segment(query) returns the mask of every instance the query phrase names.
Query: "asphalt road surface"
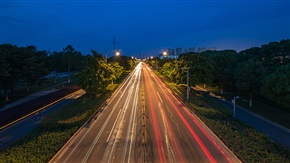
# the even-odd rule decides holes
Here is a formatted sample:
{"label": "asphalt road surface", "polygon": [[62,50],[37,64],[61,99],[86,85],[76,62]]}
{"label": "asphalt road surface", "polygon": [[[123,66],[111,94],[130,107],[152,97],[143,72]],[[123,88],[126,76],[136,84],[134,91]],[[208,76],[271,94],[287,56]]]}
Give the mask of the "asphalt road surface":
{"label": "asphalt road surface", "polygon": [[140,62],[131,74],[114,94],[105,106],[101,108],[102,112],[94,117],[87,123],[82,126],[78,131],[54,157],[50,162],[141,162],[241,162],[195,115],[192,115],[184,105],[174,97],[172,93],[158,77],[151,71],[147,65]]}
{"label": "asphalt road surface", "polygon": [[24,136],[35,129],[40,123],[42,119],[53,111],[58,109],[65,105],[66,104],[79,97],[85,93],[85,91],[81,90],[78,91],[68,96],[59,102],[48,107],[42,110],[37,113],[30,116],[16,123],[15,123],[0,131],[0,150],[5,148],[18,139]]}

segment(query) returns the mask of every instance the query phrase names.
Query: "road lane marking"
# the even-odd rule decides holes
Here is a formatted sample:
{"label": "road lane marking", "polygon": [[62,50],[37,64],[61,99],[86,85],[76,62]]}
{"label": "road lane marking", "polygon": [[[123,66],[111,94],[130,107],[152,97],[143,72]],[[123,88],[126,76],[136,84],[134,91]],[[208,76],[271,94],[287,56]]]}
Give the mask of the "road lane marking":
{"label": "road lane marking", "polygon": [[[152,118],[152,123],[154,130],[155,136],[155,140],[157,144],[158,153],[159,157],[159,162],[165,162],[166,158],[165,154],[164,153],[164,149],[162,143],[161,134],[158,125],[156,114],[155,107],[154,109],[152,98],[148,98],[150,99],[148,100],[151,112]],[[145,79],[145,83],[148,83],[152,86],[150,77],[146,78]],[[151,93],[147,87],[146,91],[149,97],[151,97]],[[147,69],[143,72],[149,73]],[[149,82],[148,81],[149,79]]]}
{"label": "road lane marking", "polygon": [[122,109],[120,109],[115,121],[113,125],[112,130],[111,130],[109,135],[106,141],[107,142],[108,142],[115,127],[116,123],[119,118],[119,116],[121,112]]}
{"label": "road lane marking", "polygon": [[[57,153],[49,162],[49,163],[54,162],[56,162],[52,160],[56,160],[62,158],[65,153],[68,153],[68,149],[71,148],[72,148],[72,150],[67,157],[66,157],[64,162],[68,162],[67,161],[74,151],[75,151],[86,136],[91,130],[94,127],[90,127],[81,138],[76,145],[72,147],[68,145],[72,145],[71,141],[74,139],[77,139],[76,135],[77,136],[83,129],[83,127],[81,127],[69,140]],[[132,80],[133,74],[136,70],[135,68],[132,73],[127,77],[126,78],[124,82],[122,82],[122,84],[120,88],[118,88],[114,93],[113,91],[112,97],[104,108],[104,111],[106,107],[111,104],[113,100],[117,97],[118,93],[121,93],[123,88],[127,89],[129,85],[128,83]],[[92,126],[97,123],[102,115],[103,114],[100,114],[96,121],[93,122]],[[109,115],[111,115],[120,101],[119,99],[116,104],[113,108],[111,114]],[[110,116],[107,118],[108,119],[110,119]],[[124,92],[122,95],[123,96]],[[85,125],[87,122],[84,124]]]}
{"label": "road lane marking", "polygon": [[133,106],[134,108],[133,126],[131,131],[132,135],[131,133],[130,144],[128,158],[128,163],[130,163],[130,160],[133,143],[134,132],[136,129],[136,122],[135,124],[136,120],[137,108],[139,93],[139,89],[141,76],[141,69],[138,74],[138,81],[136,87],[135,97]]}
{"label": "road lane marking", "polygon": [[[115,139],[112,146],[110,150],[110,154],[107,152],[109,152],[108,149],[109,151],[109,147],[108,145],[105,153],[105,156],[103,157],[102,162],[112,162],[110,161],[116,157],[113,154],[113,153],[115,150],[117,141],[115,140],[117,139]],[[125,118],[125,112],[127,111],[130,99],[132,99],[133,88],[131,86],[130,91],[126,99],[124,106],[125,107],[123,115],[121,119],[120,120],[121,122],[117,124],[122,124]],[[123,155],[126,155],[128,142],[126,141],[125,142],[125,147],[127,148],[125,148],[123,153],[126,153]],[[136,80],[134,80],[132,85],[135,85],[136,84]],[[117,135],[121,134],[119,129],[117,132]],[[139,74],[140,69],[139,71],[138,69],[135,74]],[[130,119],[132,119],[132,115],[131,113]],[[129,126],[129,129],[131,128],[131,123]],[[127,130],[127,134],[130,131],[130,130]],[[126,137],[124,138],[126,139]],[[107,155],[109,154],[109,156]]]}
{"label": "road lane marking", "polygon": [[[163,89],[161,89],[168,100],[174,108],[181,119],[184,123],[188,129],[189,131],[195,139],[200,147],[203,151],[209,160],[209,161],[215,163],[213,162],[217,162],[208,149],[196,133],[190,125],[189,123],[182,114],[177,107],[173,102],[171,98],[170,99],[168,95],[167,95]],[[156,81],[160,88],[162,88],[161,84],[162,85],[163,85],[160,79],[158,78],[154,78],[155,82]],[[165,89],[169,89],[167,88],[165,87]],[[173,97],[175,100],[174,96]]]}
{"label": "road lane marking", "polygon": [[161,102],[162,104],[163,102],[159,93],[157,92],[156,92]]}
{"label": "road lane marking", "polygon": [[[84,157],[82,162],[86,162],[88,158],[100,137],[108,123],[117,107],[121,99],[120,97],[115,104],[115,105],[112,110],[108,117],[103,125],[94,141],[89,150],[86,154],[86,156]],[[125,90],[128,89],[129,86],[132,79],[132,73],[130,76],[121,87],[119,90],[120,92],[121,90],[125,85]],[[84,138],[87,134],[92,128],[92,126],[85,134],[82,138],[77,145],[78,146],[79,144]],[[116,93],[108,104],[108,105],[116,98],[118,93]],[[125,93],[125,91],[123,91],[121,95],[121,98]],[[70,156],[72,153],[72,151],[66,159],[67,160]],[[96,122],[95,120],[93,124],[97,123]],[[76,148],[76,147],[73,150],[73,152]],[[104,107],[107,108],[107,107],[108,106]],[[127,86],[126,84],[127,82]]]}
{"label": "road lane marking", "polygon": [[[97,136],[91,146],[88,152],[87,152],[85,157],[84,157],[82,162],[87,162],[87,160],[96,144],[103,132],[108,123],[111,118],[113,114],[116,109],[116,108],[119,103],[121,99],[120,97],[117,102],[113,108],[111,112],[106,120],[104,124],[100,130]],[[129,83],[125,88],[125,90],[128,89],[129,85]],[[121,96],[122,97],[125,93],[125,91],[124,91]],[[130,82],[132,79],[131,77]],[[113,101],[108,102],[110,103]],[[114,97],[116,97],[115,95]]]}

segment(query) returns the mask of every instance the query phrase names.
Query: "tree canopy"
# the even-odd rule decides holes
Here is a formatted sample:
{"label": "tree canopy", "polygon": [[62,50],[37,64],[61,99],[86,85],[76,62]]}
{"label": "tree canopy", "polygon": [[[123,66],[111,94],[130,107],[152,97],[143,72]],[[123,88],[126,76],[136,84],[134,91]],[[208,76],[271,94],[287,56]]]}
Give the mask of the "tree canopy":
{"label": "tree canopy", "polygon": [[260,47],[253,47],[239,52],[239,53],[233,50],[227,50],[213,51],[209,50],[199,53],[187,53],[180,55],[178,59],[149,59],[148,61],[151,66],[158,67],[160,71],[174,82],[178,84],[186,82],[186,72],[181,70],[184,68],[190,68],[190,85],[193,86],[197,84],[210,84],[210,83],[218,85],[221,89],[222,94],[224,89],[226,90],[233,91],[239,94],[243,94],[249,96],[250,106],[253,97],[257,95],[265,97],[269,100],[277,103],[282,107],[290,109],[290,106],[285,104],[289,101],[289,78],[290,67],[289,69],[290,61],[290,39],[286,40],[282,40],[278,42],[271,42]]}

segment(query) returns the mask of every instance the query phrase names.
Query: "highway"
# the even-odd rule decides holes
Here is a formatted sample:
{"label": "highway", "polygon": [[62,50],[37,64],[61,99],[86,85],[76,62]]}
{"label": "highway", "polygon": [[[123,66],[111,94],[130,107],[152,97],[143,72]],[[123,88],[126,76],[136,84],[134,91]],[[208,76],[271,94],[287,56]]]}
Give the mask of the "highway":
{"label": "highway", "polygon": [[81,127],[78,131],[54,157],[49,162],[149,162],[241,162],[195,115],[191,114],[185,106],[179,101],[175,97],[169,89],[165,85],[146,64],[141,61],[130,75],[101,109],[102,111]]}

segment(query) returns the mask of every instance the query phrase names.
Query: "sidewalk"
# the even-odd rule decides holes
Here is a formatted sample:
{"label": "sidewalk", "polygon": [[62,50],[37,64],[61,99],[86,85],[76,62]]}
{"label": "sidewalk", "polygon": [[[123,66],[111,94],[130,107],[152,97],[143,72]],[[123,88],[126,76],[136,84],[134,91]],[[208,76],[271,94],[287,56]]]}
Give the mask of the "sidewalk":
{"label": "sidewalk", "polygon": [[[270,120],[265,118],[246,109],[240,106],[236,105],[236,118],[237,118],[243,122],[251,126],[257,130],[267,135],[274,141],[283,145],[287,148],[290,149],[290,129],[287,128],[271,121]],[[231,102],[223,100],[218,96],[214,95],[213,93],[209,93],[210,96],[218,100],[228,108],[232,110],[233,109],[233,105]],[[198,87],[190,87],[193,89],[197,91],[199,91],[208,92],[208,91],[202,88],[197,86]]]}
{"label": "sidewalk", "polygon": [[56,89],[53,87],[56,87],[60,85],[62,85],[68,82],[66,80],[65,82],[59,83],[50,87],[47,88],[43,90],[29,95],[18,100],[8,104],[2,107],[0,107],[0,111],[3,111],[12,107],[16,106],[25,102],[30,101],[39,97],[56,91],[60,89]]}

